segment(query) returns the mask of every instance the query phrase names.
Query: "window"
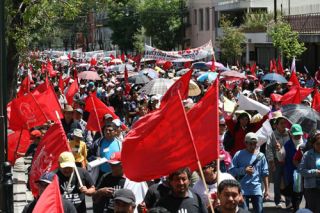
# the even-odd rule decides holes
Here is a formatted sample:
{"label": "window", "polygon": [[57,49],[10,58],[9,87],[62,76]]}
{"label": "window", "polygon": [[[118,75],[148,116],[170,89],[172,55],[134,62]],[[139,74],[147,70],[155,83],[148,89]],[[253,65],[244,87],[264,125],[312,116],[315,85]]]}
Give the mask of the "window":
{"label": "window", "polygon": [[207,31],[210,30],[210,12],[209,8],[206,8],[205,11],[205,15],[206,19],[205,28]]}
{"label": "window", "polygon": [[204,22],[203,18],[204,20],[203,13],[203,9],[199,9],[199,22],[200,20],[199,26],[199,30],[202,31],[203,31],[204,26]]}
{"label": "window", "polygon": [[195,8],[194,13],[194,25],[197,25],[197,10]]}

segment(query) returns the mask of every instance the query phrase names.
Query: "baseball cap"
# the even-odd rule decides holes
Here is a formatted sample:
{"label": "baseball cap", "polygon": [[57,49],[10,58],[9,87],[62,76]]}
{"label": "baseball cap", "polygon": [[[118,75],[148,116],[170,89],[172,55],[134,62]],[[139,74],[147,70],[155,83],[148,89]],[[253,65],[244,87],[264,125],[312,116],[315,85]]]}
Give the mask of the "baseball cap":
{"label": "baseball cap", "polygon": [[71,167],[74,168],[76,167],[75,163],[75,159],[72,153],[70,152],[62,152],[59,157],[59,163],[61,168]]}
{"label": "baseball cap", "polygon": [[53,180],[55,173],[49,172],[45,172],[45,173],[41,175],[41,176],[36,182],[36,183],[40,182],[44,182],[50,184]]}
{"label": "baseball cap", "polygon": [[115,165],[116,164],[120,164],[121,162],[121,152],[114,152],[111,156],[109,161],[108,159],[108,163]]}
{"label": "baseball cap", "polygon": [[301,125],[297,124],[293,124],[291,127],[291,131],[290,129],[292,135],[296,136],[299,135],[303,135],[303,133]]}
{"label": "baseball cap", "polygon": [[75,111],[81,114],[83,114],[83,110],[81,108],[77,108],[76,110],[75,108]]}
{"label": "baseball cap", "polygon": [[109,118],[113,118],[114,117],[110,114],[105,114],[104,117],[105,121],[106,120]]}
{"label": "baseball cap", "polygon": [[119,189],[121,190],[117,190],[114,195],[114,200],[119,200],[124,202],[128,204],[132,204],[134,205],[136,200],[135,197],[135,196],[131,190],[127,189]]}
{"label": "baseball cap", "polygon": [[82,130],[80,129],[76,129],[78,128],[74,129],[73,134],[72,132],[72,136],[78,137],[79,138],[83,138]]}
{"label": "baseball cap", "polygon": [[258,142],[258,138],[256,134],[252,132],[250,132],[246,134],[245,138],[245,142]]}
{"label": "baseball cap", "polygon": [[64,111],[67,112],[73,112],[73,109],[71,105],[65,105]]}
{"label": "baseball cap", "polygon": [[111,122],[113,123],[118,127],[122,126],[121,125],[121,123],[120,119],[115,119]]}
{"label": "baseball cap", "polygon": [[81,83],[80,88],[85,88],[86,86],[82,84]]}

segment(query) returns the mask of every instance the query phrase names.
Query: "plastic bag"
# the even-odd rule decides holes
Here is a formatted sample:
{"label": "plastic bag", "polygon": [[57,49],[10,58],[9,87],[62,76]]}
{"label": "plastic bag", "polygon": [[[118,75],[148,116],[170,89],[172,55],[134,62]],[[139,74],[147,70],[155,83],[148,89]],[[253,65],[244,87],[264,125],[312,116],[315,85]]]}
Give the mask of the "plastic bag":
{"label": "plastic bag", "polygon": [[297,193],[303,192],[302,191],[302,177],[300,173],[296,170],[294,170],[293,177],[293,191]]}

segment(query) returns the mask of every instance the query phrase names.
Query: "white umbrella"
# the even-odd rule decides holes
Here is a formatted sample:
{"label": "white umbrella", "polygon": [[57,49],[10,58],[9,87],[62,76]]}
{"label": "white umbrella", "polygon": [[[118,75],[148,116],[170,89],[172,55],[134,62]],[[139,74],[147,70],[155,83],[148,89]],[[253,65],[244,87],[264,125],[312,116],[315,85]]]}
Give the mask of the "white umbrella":
{"label": "white umbrella", "polygon": [[167,90],[171,87],[174,82],[172,79],[157,78],[159,79],[154,79],[152,80],[144,86],[139,90],[139,93],[143,93],[147,95],[154,95],[158,94],[161,95],[165,94]]}

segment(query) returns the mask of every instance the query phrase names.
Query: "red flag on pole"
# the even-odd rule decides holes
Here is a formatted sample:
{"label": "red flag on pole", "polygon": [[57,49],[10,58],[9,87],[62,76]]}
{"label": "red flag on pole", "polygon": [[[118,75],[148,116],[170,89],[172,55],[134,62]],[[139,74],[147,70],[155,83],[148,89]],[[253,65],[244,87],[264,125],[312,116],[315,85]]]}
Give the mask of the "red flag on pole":
{"label": "red flag on pole", "polygon": [[273,59],[271,59],[269,63],[270,67],[269,65],[269,70],[270,72],[274,72],[273,61]]}
{"label": "red flag on pole", "polygon": [[48,60],[46,68],[48,72],[50,77],[54,77],[56,74],[56,72],[53,68],[52,62],[49,60]]}
{"label": "red flag on pole", "polygon": [[91,66],[95,66],[97,64],[97,60],[95,58],[91,58],[90,63]]}
{"label": "red flag on pole", "polygon": [[60,192],[60,188],[58,178],[55,174],[52,183],[49,184],[41,195],[34,208],[33,212],[37,213],[38,212],[42,212],[59,213],[63,213],[64,211],[62,201],[62,197]]}
{"label": "red flag on pole", "polygon": [[254,62],[254,64],[250,67],[250,71],[253,76],[256,76],[256,62]]}
{"label": "red flag on pole", "polygon": [[36,91],[40,93],[42,93],[46,91],[48,91],[46,90],[50,87],[50,83],[48,77],[48,76],[46,76],[45,81],[45,82],[36,87],[34,92],[33,93],[37,92]]}
{"label": "red flag on pole", "polygon": [[[219,155],[219,126],[218,128],[219,120],[219,112],[218,108],[219,92],[219,83],[217,79],[213,84],[208,90],[205,95],[187,114],[188,119],[190,124],[196,146],[198,151],[201,164],[205,165],[211,161],[218,159]],[[196,165],[192,165],[191,168],[196,170]]]}
{"label": "red flag on pole", "polygon": [[111,60],[115,59],[115,56],[112,54],[110,54],[110,56]]}
{"label": "red flag on pole", "polygon": [[300,88],[300,86],[296,86],[298,87],[293,87],[290,91],[284,94],[281,99],[281,103],[282,105],[293,104],[300,104],[302,100],[303,100],[314,90],[310,88]]}
{"label": "red flag on pole", "polygon": [[[114,120],[115,119],[119,119],[119,117],[108,107],[98,98],[95,95],[91,94],[86,98],[85,105],[85,110],[89,112],[90,112],[89,118],[88,119],[86,128],[89,130],[94,131],[100,131],[100,129],[103,125],[102,120],[103,122],[103,116],[106,114],[111,114]],[[123,124],[121,125],[122,129],[127,129],[126,125]]]}
{"label": "red flag on pole", "polygon": [[273,66],[274,72],[278,73],[276,72],[278,72],[277,69],[277,64],[275,59],[272,59]]}
{"label": "red flag on pole", "polygon": [[62,76],[62,74],[60,74],[59,78],[58,85],[61,90],[62,94],[64,90],[64,82]]}
{"label": "red flag on pole", "polygon": [[138,72],[140,70],[141,58],[141,54],[137,55],[136,55],[133,60],[136,64],[136,65]]}
{"label": "red flag on pole", "polygon": [[186,69],[191,68],[192,64],[191,65],[191,61],[188,61],[184,63],[184,68]]}
{"label": "red flag on pole", "polygon": [[30,92],[30,81],[29,76],[26,76],[21,83],[19,91],[17,94],[17,96],[18,98],[29,92]]}
{"label": "red flag on pole", "polygon": [[34,94],[30,93],[22,97],[13,100],[11,104],[11,110],[9,123],[12,130],[30,129],[30,128],[41,125],[50,120],[53,121],[58,121],[56,114],[56,110],[62,118],[63,116],[61,111],[61,107],[53,90],[52,87],[49,87],[48,90],[41,93]]}
{"label": "red flag on pole", "polygon": [[24,129],[21,130],[17,131],[16,131],[8,135],[8,151],[7,149],[8,161],[13,165],[14,165],[17,158],[20,157],[19,154],[20,153],[26,153],[30,145],[30,134],[28,130]]}
{"label": "red flag on pole", "polygon": [[278,65],[277,70],[278,74],[282,75],[283,77],[284,75],[284,70],[281,62],[281,58],[279,56],[278,61]]}
{"label": "red flag on pole", "polygon": [[121,60],[124,64],[125,62],[125,55],[126,54],[122,53],[120,59],[121,57]]}
{"label": "red flag on pole", "polygon": [[71,151],[63,128],[61,123],[57,123],[52,126],[49,129],[46,133],[43,138],[39,143],[32,161],[32,165],[30,173],[30,183],[31,191],[36,198],[38,194],[38,188],[35,182],[40,178],[42,174],[46,172],[50,172],[58,168],[58,159],[61,153],[65,151]]}
{"label": "red flag on pole", "polygon": [[165,106],[172,97],[177,95],[179,90],[182,99],[188,98],[189,84],[193,71],[191,68],[187,73],[186,73],[171,86],[168,90],[163,96],[161,100],[161,107]]}
{"label": "red flag on pole", "polygon": [[300,83],[296,75],[296,73],[294,70],[291,74],[289,81],[290,82],[292,82],[294,87],[296,86],[300,87]]}
{"label": "red flag on pole", "polygon": [[73,98],[74,96],[79,90],[78,80],[76,78],[73,83],[70,86],[66,94],[66,98],[69,105],[72,105],[73,103]]}
{"label": "red flag on pole", "polygon": [[210,69],[212,72],[216,70],[215,61],[214,55],[212,58],[212,63]]}
{"label": "red flag on pole", "polygon": [[185,112],[178,94],[169,99],[168,103],[161,109],[148,114],[136,122],[133,129],[128,133],[123,143],[122,155],[122,160],[124,172],[129,179],[137,182],[148,180],[155,179],[166,175],[182,167],[185,167],[197,162],[194,156],[194,150],[192,146],[192,142],[184,113]]}
{"label": "red flag on pole", "polygon": [[128,77],[128,71],[126,65],[125,66],[124,74],[125,88],[125,95],[128,95],[129,94],[131,89],[131,85],[129,84]]}
{"label": "red flag on pole", "polygon": [[311,107],[315,110],[319,112],[320,112],[320,96],[319,92],[317,88],[315,88],[314,96],[313,99]]}

